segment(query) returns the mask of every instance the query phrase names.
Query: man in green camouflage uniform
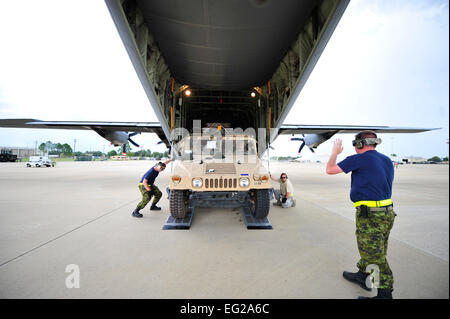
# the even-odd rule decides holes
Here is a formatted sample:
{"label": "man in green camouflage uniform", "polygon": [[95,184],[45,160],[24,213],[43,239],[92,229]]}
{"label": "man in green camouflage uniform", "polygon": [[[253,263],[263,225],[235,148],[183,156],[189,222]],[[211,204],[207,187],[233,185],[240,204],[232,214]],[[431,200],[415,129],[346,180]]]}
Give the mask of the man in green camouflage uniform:
{"label": "man in green camouflage uniform", "polygon": [[[138,187],[142,195],[142,199],[140,203],[138,203],[137,207],[139,210],[144,208],[150,201],[153,194],[153,202],[152,206],[155,207],[157,202],[158,203],[162,196],[162,193],[156,185],[148,185],[150,189],[150,191],[146,190],[144,185],[141,182]],[[155,210],[155,208],[154,208],[150,210]]]}
{"label": "man in green camouflage uniform", "polygon": [[[361,259],[358,261],[357,266],[360,272],[366,273],[370,265],[377,265],[379,277],[379,288],[384,289],[392,289],[394,281],[392,272],[386,259],[389,235],[393,225],[396,214],[395,213],[392,206],[386,207],[368,207],[367,217],[364,217],[360,207],[356,207],[356,234],[358,247]],[[366,276],[364,276],[364,285],[366,282]]]}
{"label": "man in green camouflage uniform", "polygon": [[[372,290],[367,286],[371,281],[378,289],[376,299],[392,299],[392,295],[394,280],[393,275],[386,258],[388,246],[388,239],[396,216],[391,199],[394,170],[392,162],[388,157],[374,150],[376,145],[382,143],[373,131],[364,131],[356,135],[353,145],[357,154],[350,156],[336,165],[337,155],[341,153],[343,149],[341,140],[337,139],[334,144],[332,153],[328,162],[326,172],[332,174],[352,172],[350,197],[356,209],[356,235],[360,259],[357,264],[358,272],[354,273],[344,271],[343,277],[367,290]],[[368,297],[359,297],[363,300]]]}
{"label": "man in green camouflage uniform", "polygon": [[138,188],[142,196],[142,200],[138,204],[134,211],[132,212],[132,216],[138,218],[142,218],[143,216],[139,211],[145,207],[150,201],[152,196],[154,196],[153,202],[149,210],[161,210],[161,207],[156,206],[162,196],[162,194],[158,187],[154,184],[155,180],[161,171],[163,171],[171,160],[164,162],[160,162],[146,172],[139,182]]}

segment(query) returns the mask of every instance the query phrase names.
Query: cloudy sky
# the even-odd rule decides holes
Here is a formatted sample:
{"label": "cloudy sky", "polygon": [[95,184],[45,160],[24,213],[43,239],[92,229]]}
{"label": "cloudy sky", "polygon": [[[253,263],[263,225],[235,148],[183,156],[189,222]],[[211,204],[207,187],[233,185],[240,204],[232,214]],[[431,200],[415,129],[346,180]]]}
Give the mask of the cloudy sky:
{"label": "cloudy sky", "polygon": [[[383,125],[417,127],[441,127],[438,131],[415,134],[382,134],[383,143],[379,147],[380,151],[387,154],[395,153],[401,156],[448,156],[449,58],[449,1],[411,0],[380,1],[372,0],[352,0],[303,90],[287,118],[286,123],[299,124]],[[44,120],[156,121],[156,117],[147,99],[117,32],[104,2],[99,0],[64,1],[60,0],[26,1],[0,1],[0,118],[34,118]],[[76,138],[76,150],[111,150],[109,143],[91,131],[20,129],[0,129],[0,146],[10,145],[34,147],[35,143],[48,141],[73,144]],[[299,142],[289,142],[287,135],[277,139],[271,155],[296,155]],[[157,138],[152,134],[144,134],[134,138],[137,142],[154,151],[164,151],[164,145],[156,146]],[[314,159],[328,156],[334,138],[320,146],[316,154],[311,154],[306,148],[301,152],[304,159]],[[344,140],[345,149],[341,157],[352,154],[351,135],[340,135]]]}

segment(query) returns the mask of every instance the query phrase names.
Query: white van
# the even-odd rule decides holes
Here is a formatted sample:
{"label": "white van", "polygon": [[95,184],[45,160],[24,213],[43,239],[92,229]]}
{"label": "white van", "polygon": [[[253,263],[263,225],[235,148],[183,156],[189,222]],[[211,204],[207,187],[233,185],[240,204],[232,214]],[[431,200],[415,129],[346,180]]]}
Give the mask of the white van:
{"label": "white van", "polygon": [[53,167],[55,166],[55,162],[51,161],[47,156],[30,156],[30,158],[28,162],[26,164],[27,167],[42,167],[44,166],[49,167]]}

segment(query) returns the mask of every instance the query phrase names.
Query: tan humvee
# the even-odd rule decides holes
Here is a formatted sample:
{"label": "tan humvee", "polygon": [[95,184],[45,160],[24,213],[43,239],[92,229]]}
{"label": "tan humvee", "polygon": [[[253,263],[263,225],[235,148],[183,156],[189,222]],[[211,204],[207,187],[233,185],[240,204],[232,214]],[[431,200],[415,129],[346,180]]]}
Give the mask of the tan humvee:
{"label": "tan humvee", "polygon": [[169,187],[170,197],[170,207],[171,215],[175,218],[185,218],[188,207],[236,207],[247,205],[251,208],[252,213],[255,218],[262,218],[267,217],[270,208],[271,186],[270,178],[266,169],[262,164],[257,154],[256,140],[252,136],[240,135],[227,135],[223,136],[219,135],[190,136],[183,139],[174,147],[175,159],[172,168]]}

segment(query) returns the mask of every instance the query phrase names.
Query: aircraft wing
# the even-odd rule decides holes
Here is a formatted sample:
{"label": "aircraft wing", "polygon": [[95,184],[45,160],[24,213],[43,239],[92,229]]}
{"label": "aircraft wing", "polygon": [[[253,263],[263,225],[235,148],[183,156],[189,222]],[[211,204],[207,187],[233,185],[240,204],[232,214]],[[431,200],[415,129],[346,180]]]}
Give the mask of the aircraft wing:
{"label": "aircraft wing", "polygon": [[271,133],[271,142],[280,134],[302,134],[302,137],[291,138],[291,140],[302,141],[298,153],[300,153],[303,147],[306,146],[313,152],[320,144],[326,141],[336,134],[341,133],[350,133],[355,134],[364,130],[371,130],[380,133],[416,133],[439,129],[440,128],[426,128],[404,127],[376,126],[365,126],[343,125],[305,125],[285,124],[275,129]]}
{"label": "aircraft wing", "polygon": [[278,134],[328,134],[333,133],[333,135],[339,133],[356,133],[365,130],[370,130],[374,131],[378,133],[416,133],[439,129],[437,128],[426,128],[404,127],[376,126],[363,126],[341,125],[306,125],[284,124],[278,129]]}
{"label": "aircraft wing", "polygon": [[83,121],[44,121],[33,119],[0,119],[0,127],[11,128],[33,128],[56,129],[85,130],[93,130],[108,140],[108,133],[117,132],[145,132],[156,133],[161,140],[169,147],[169,143],[165,135],[159,122],[117,122]]}

